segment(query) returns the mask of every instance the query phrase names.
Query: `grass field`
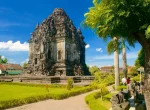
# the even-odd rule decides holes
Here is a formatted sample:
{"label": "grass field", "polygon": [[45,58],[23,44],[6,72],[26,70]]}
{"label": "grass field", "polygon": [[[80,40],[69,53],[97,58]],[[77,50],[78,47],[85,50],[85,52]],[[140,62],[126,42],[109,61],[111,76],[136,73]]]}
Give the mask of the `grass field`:
{"label": "grass field", "polygon": [[30,103],[35,102],[42,100],[51,99],[63,99],[72,96],[84,93],[92,90],[92,88],[88,87],[75,87],[70,90],[66,90],[68,89],[64,86],[60,86],[44,85],[27,84],[23,84],[15,83],[17,84],[11,83],[0,83],[0,109],[3,109],[12,107],[21,105]]}
{"label": "grass field", "polygon": [[50,94],[63,94],[70,91],[66,90],[68,89],[63,88],[59,89],[61,88],[49,88],[48,90],[44,87],[31,87],[27,86],[11,85],[3,84],[1,85],[0,83],[0,101],[4,101],[12,99],[24,98],[32,96],[40,95],[49,93]]}

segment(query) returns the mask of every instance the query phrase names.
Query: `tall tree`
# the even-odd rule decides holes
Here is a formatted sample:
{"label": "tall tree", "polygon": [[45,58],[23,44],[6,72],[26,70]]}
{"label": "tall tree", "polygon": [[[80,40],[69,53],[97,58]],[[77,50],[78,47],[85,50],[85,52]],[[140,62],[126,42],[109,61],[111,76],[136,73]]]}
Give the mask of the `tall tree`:
{"label": "tall tree", "polygon": [[[126,52],[126,48],[130,49],[129,48],[126,44],[125,46],[125,39],[121,37],[119,37],[118,40],[118,45],[119,55],[122,50],[122,59],[123,73],[125,78],[127,78],[127,65]],[[109,43],[111,44],[111,41],[108,43],[109,48],[107,48],[107,50],[109,53],[109,54],[113,52],[114,52],[114,46],[112,45],[109,46]],[[133,47],[134,47],[134,44],[128,44]]]}
{"label": "tall tree", "polygon": [[119,78],[120,80],[119,71],[119,44],[118,39],[119,38],[115,37],[108,43],[107,47],[107,51],[109,55],[110,54],[114,52],[114,65],[115,79],[115,88],[116,90],[117,86],[119,86]]}
{"label": "tall tree", "polygon": [[122,40],[122,64],[124,77],[127,78],[127,63],[126,54],[126,50],[125,41],[123,37]]}
{"label": "tall tree", "polygon": [[[137,41],[141,44],[145,52],[145,71],[147,79],[145,80],[145,84],[149,84],[150,82],[148,79],[149,78],[150,78],[150,33],[150,0],[93,0],[93,2],[94,6],[91,8],[89,8],[89,12],[85,14],[85,18],[84,25],[89,27],[93,29],[99,37],[105,39],[109,37],[113,38],[113,36],[121,36],[124,38],[126,38],[129,43]],[[150,102],[147,101],[147,99],[149,95],[150,92],[145,92],[146,102],[149,106],[150,104]],[[144,89],[148,91],[150,90],[150,87],[149,88],[148,86]],[[147,106],[147,109],[150,109],[150,107]]]}

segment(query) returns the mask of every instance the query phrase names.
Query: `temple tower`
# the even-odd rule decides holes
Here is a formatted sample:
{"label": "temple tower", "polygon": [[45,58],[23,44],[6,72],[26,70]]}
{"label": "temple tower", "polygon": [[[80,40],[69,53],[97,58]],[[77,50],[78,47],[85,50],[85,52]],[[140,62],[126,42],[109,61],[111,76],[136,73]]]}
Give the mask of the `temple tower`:
{"label": "temple tower", "polygon": [[60,8],[56,8],[51,15],[47,18],[40,24],[37,25],[34,31],[31,35],[31,37],[29,41],[29,60],[28,65],[27,72],[34,75],[55,75],[62,76],[81,75],[85,75],[86,73],[84,72],[85,66],[85,45],[84,38],[80,29],[77,30],[72,21],[67,15],[64,10]]}

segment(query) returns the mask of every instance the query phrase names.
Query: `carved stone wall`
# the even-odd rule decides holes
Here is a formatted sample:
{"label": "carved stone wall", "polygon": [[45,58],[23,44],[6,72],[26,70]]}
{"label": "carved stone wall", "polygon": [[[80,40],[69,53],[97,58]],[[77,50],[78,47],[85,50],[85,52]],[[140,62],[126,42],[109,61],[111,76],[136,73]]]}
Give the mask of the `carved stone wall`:
{"label": "carved stone wall", "polygon": [[70,19],[64,11],[64,10],[60,8],[56,8],[51,15],[40,24],[37,25],[34,31],[31,35],[31,37],[29,41],[29,58],[28,67],[26,72],[31,74],[34,75],[56,75],[60,76],[77,75],[83,75],[87,74],[87,70],[86,73],[84,72],[86,68],[85,63],[85,45],[84,38],[79,28],[78,30],[77,30]]}

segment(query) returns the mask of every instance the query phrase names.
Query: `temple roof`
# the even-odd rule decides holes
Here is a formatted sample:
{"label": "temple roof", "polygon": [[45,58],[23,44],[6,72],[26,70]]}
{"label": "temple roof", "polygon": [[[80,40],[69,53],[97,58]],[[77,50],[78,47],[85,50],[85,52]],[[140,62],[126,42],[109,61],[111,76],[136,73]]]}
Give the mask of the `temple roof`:
{"label": "temple roof", "polygon": [[3,70],[22,70],[22,67],[18,64],[10,64],[6,63],[8,64],[0,64],[0,69]]}

